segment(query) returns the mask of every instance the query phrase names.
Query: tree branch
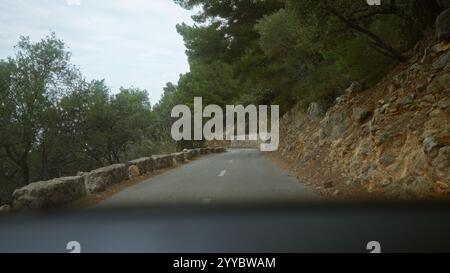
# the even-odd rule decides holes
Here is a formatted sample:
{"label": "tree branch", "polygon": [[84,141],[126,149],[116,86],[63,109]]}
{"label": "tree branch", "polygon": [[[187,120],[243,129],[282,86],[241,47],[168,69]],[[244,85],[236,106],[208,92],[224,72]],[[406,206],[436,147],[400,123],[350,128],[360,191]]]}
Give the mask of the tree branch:
{"label": "tree branch", "polygon": [[355,30],[367,36],[368,37],[381,48],[386,51],[390,53],[392,57],[400,61],[404,61],[405,57],[393,48],[387,44],[378,36],[374,33],[367,29],[350,20],[330,6],[329,8],[328,6],[329,11],[346,25],[350,28]]}

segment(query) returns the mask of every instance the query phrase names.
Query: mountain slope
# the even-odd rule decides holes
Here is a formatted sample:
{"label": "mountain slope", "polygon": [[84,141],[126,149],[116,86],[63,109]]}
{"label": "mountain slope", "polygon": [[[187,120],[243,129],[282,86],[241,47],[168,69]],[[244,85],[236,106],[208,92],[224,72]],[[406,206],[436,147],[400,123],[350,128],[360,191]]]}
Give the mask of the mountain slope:
{"label": "mountain slope", "polygon": [[394,66],[376,86],[366,88],[357,83],[352,84],[328,111],[323,116],[319,105],[312,103],[306,114],[297,108],[292,110],[281,119],[281,142],[279,150],[274,156],[281,160],[301,180],[314,185],[316,189],[325,194],[360,196],[364,195],[394,198],[423,198],[435,196],[447,196],[449,192],[450,174],[450,44],[443,42],[436,45],[436,41],[424,40],[407,54],[409,61]]}

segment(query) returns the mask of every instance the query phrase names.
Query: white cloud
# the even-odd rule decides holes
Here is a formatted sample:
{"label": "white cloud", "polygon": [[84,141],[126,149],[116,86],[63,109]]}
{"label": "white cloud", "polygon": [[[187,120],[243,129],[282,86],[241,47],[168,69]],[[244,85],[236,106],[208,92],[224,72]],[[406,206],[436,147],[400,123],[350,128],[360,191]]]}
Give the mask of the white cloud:
{"label": "white cloud", "polygon": [[[192,24],[190,17],[193,12],[184,10],[178,6],[171,0],[69,0],[62,1],[46,0],[18,0],[2,6],[0,10],[0,59],[13,55],[13,47],[17,42],[20,35],[30,36],[33,41],[37,41],[52,31],[60,38],[64,40],[72,53],[72,61],[88,79],[104,79],[114,92],[118,90],[120,86],[134,86],[148,90],[152,104],[160,99],[164,87],[167,82],[178,82],[179,74],[189,71],[185,49],[181,36],[176,32],[175,25],[182,22]],[[77,8],[72,8],[77,3],[83,1]],[[4,1],[9,0],[0,0],[0,4]]]}
{"label": "white cloud", "polygon": [[81,0],[65,0],[67,4],[67,5],[72,6],[77,5],[77,6],[81,5]]}

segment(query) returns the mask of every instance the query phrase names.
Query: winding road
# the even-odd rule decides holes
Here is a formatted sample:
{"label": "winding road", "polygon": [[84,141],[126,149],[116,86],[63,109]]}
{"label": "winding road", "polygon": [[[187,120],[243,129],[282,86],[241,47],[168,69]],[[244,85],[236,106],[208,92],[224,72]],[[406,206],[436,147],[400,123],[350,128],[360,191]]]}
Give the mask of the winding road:
{"label": "winding road", "polygon": [[256,149],[230,149],[226,152],[219,154],[210,154],[168,171],[128,188],[113,196],[99,203],[96,207],[117,207],[132,206],[194,204],[212,204],[232,202],[263,202],[311,200],[317,198],[311,189],[300,183],[296,178],[292,177],[285,171],[272,162],[272,160]]}

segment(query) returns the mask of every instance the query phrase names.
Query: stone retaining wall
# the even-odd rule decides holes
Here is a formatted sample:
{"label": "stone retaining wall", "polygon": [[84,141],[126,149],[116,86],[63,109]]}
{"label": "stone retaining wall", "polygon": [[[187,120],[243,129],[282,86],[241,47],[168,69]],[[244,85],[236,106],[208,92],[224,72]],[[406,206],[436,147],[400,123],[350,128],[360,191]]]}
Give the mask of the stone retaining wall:
{"label": "stone retaining wall", "polygon": [[172,154],[174,162],[174,166],[175,165],[183,164],[185,161],[185,153],[183,152],[179,152],[181,153],[176,153]]}
{"label": "stone retaining wall", "polygon": [[204,154],[225,152],[226,148],[196,148],[198,149],[186,150],[182,152],[164,155],[155,155],[151,157],[146,157],[130,161],[125,164],[117,164],[100,168],[86,173],[79,173],[79,176],[58,178],[48,181],[44,181],[32,183],[22,188],[16,190],[13,194],[13,208],[18,210],[27,209],[36,209],[55,208],[63,206],[86,196],[104,191],[111,186],[120,183],[129,179],[130,175],[129,170],[133,166],[139,170],[139,175],[144,175],[149,174],[155,171],[177,166]]}
{"label": "stone retaining wall", "polygon": [[92,171],[84,176],[85,180],[86,190],[87,188],[88,193],[96,193],[104,191],[109,186],[119,183],[123,181],[128,180],[129,176],[128,170],[126,164],[116,164],[114,165],[105,167]]}
{"label": "stone retaining wall", "polygon": [[13,207],[16,209],[37,209],[58,207],[86,196],[87,192],[86,193],[85,181],[83,177],[79,176],[71,177],[58,178],[48,181],[32,183],[24,187],[17,190],[13,193]]}
{"label": "stone retaining wall", "polygon": [[155,170],[158,170],[172,167],[174,164],[174,156],[170,154],[166,155],[162,155],[152,156],[152,157],[154,161]]}
{"label": "stone retaining wall", "polygon": [[134,165],[138,167],[140,175],[144,175],[153,172],[154,168],[154,159],[150,157],[146,157],[142,158],[134,160],[128,162],[128,166],[130,166]]}

